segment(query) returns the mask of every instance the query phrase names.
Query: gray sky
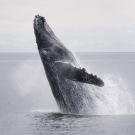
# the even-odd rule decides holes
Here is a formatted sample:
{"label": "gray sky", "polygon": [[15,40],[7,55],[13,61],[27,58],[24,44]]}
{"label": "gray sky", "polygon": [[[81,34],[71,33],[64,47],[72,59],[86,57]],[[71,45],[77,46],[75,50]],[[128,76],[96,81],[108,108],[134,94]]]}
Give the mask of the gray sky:
{"label": "gray sky", "polygon": [[67,47],[75,51],[135,51],[135,39],[134,41],[135,33],[135,1],[133,0],[72,0],[14,0],[0,0],[0,51],[12,51],[33,52],[37,51],[33,31],[33,18],[35,14],[39,14],[45,16],[47,21],[51,26],[56,34]]}

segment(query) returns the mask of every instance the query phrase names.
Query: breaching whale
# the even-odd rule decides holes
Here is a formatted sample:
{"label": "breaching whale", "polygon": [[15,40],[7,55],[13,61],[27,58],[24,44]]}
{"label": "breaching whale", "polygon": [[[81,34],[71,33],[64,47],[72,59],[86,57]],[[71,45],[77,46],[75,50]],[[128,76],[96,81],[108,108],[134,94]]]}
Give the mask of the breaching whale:
{"label": "breaching whale", "polygon": [[54,33],[47,23],[44,17],[37,15],[36,14],[34,21],[34,31],[39,52],[42,61],[46,74],[47,78],[51,88],[52,92],[61,111],[65,113],[70,113],[83,114],[87,112],[89,110],[94,107],[94,104],[88,89],[87,86],[89,84],[100,86],[104,86],[104,82],[101,79],[96,76],[92,74],[89,74],[84,68],[80,68],[79,65],[72,52],[67,49],[60,41],[55,35]]}

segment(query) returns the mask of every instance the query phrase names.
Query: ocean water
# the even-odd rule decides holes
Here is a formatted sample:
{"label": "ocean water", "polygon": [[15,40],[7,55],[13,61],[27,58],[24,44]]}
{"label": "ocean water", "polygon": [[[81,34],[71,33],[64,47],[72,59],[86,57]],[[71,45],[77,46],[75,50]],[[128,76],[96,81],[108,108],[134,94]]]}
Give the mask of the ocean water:
{"label": "ocean water", "polygon": [[95,97],[98,97],[96,101],[97,105],[97,111],[95,115],[91,115],[91,114],[87,116],[71,114],[61,114],[58,109],[54,99],[51,92],[49,85],[45,76],[44,70],[38,54],[27,53],[0,53],[0,87],[1,91],[0,98],[0,134],[3,135],[57,135],[82,135],[80,134],[89,135],[135,135],[134,125],[135,126],[135,83],[134,84],[135,77],[134,73],[135,65],[135,53],[88,53],[76,53],[77,56],[80,62],[88,71],[101,77],[105,82],[105,87],[100,89],[95,87]]}
{"label": "ocean water", "polygon": [[25,113],[10,114],[5,116],[0,119],[0,134],[3,135],[134,135],[135,133],[135,128],[134,130],[135,122],[135,116],[131,115],[111,116],[83,116],[67,114],[53,113],[34,112],[32,113]]}

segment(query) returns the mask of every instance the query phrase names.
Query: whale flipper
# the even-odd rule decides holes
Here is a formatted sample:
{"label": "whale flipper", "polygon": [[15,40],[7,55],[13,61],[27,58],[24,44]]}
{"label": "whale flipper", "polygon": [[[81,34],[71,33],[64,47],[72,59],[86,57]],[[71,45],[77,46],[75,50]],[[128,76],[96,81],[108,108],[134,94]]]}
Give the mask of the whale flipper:
{"label": "whale flipper", "polygon": [[61,75],[65,76],[64,77],[73,81],[76,81],[84,83],[92,84],[100,87],[104,86],[104,82],[98,77],[95,75],[88,73],[85,68],[80,68],[76,67],[69,63],[65,62],[57,62],[56,61],[55,66],[59,67]]}

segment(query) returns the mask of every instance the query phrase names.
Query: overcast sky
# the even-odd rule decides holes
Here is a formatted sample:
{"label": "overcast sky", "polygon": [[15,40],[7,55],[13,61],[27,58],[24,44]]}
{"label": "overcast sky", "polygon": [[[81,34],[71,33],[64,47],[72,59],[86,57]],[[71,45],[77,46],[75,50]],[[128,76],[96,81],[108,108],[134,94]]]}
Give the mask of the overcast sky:
{"label": "overcast sky", "polygon": [[35,14],[39,14],[45,16],[46,20],[50,24],[54,31],[64,44],[69,48],[75,51],[131,51],[135,51],[135,1],[133,0],[54,0],[0,0],[0,51],[11,51],[34,52],[37,50],[36,47],[35,38],[33,32],[33,19]]}

